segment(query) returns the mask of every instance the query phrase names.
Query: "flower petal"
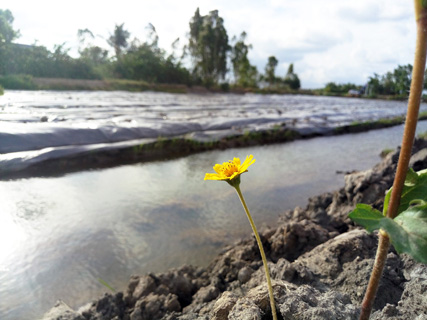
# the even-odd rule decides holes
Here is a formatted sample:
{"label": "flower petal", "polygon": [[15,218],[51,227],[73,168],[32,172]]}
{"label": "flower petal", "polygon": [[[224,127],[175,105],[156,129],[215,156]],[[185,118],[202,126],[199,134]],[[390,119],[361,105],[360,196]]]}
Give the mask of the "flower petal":
{"label": "flower petal", "polygon": [[213,168],[218,174],[222,174],[223,170],[223,165],[219,164],[216,164]]}
{"label": "flower petal", "polygon": [[205,176],[204,180],[223,180],[223,176],[222,178],[219,174],[210,173],[206,173]]}
{"label": "flower petal", "polygon": [[240,167],[241,163],[240,158],[238,158],[234,157],[233,162],[237,167]]}
{"label": "flower petal", "polygon": [[256,159],[252,160],[253,159],[253,155],[249,155],[251,156],[247,156],[239,171],[242,173],[247,171],[248,167],[254,163],[255,163]]}

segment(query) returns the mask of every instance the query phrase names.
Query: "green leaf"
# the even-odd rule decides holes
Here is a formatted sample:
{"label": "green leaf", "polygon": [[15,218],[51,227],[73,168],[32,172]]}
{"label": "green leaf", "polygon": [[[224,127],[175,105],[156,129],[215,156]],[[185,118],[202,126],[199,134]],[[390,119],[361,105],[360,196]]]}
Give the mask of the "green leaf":
{"label": "green leaf", "polygon": [[417,173],[411,168],[409,168],[405,179],[405,185],[408,186],[414,186],[417,182],[419,177]]}
{"label": "green leaf", "polygon": [[412,207],[402,213],[393,220],[384,216],[380,221],[381,228],[389,234],[391,241],[397,252],[402,253],[408,253],[416,260],[423,263],[427,263],[427,205],[422,205],[418,206]]}
{"label": "green leaf", "polygon": [[411,208],[413,206],[423,205],[427,204],[427,202],[421,199],[414,199],[416,200],[412,200],[410,203]]}
{"label": "green leaf", "polygon": [[366,228],[369,233],[381,227],[380,222],[384,217],[379,210],[373,209],[370,205],[362,204],[357,204],[356,209],[352,211],[349,215],[350,219]]}
{"label": "green leaf", "polygon": [[[398,210],[398,215],[402,212],[408,209],[414,200],[427,202],[427,170],[423,170],[416,173],[411,169],[409,169],[407,175],[403,189],[399,207]],[[390,189],[385,196],[383,214],[386,215],[388,208],[391,192],[392,189]]]}
{"label": "green leaf", "polygon": [[[369,233],[377,229],[382,229],[390,236],[391,242],[395,248],[399,253],[408,253],[416,260],[420,262],[427,263],[427,170],[420,171],[416,174],[411,168],[408,172],[403,190],[397,217],[393,219],[383,216],[380,212],[365,204],[358,204],[355,210],[348,215],[352,220],[366,228]],[[391,193],[391,188],[386,195],[384,203],[384,216],[387,211]]]}
{"label": "green leaf", "polygon": [[410,208],[403,212],[397,217],[394,220],[383,216],[380,211],[374,209],[370,206],[365,204],[358,204],[355,209],[348,215],[352,220],[361,225],[369,232],[379,229],[383,229],[390,237],[391,241],[397,252],[410,254],[414,259],[420,262],[427,263],[427,204],[424,203]]}
{"label": "green leaf", "polygon": [[385,198],[384,198],[383,215],[385,216],[387,215],[388,205],[390,200],[391,194],[391,192],[392,188],[390,188],[387,192]]}

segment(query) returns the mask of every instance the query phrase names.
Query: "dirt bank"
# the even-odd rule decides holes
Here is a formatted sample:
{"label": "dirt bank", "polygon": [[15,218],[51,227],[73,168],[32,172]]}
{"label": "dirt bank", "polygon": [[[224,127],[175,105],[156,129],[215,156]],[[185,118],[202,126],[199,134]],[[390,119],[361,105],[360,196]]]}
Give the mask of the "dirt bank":
{"label": "dirt bank", "polygon": [[[334,193],[327,193],[310,199],[306,208],[299,208],[283,213],[276,226],[262,231],[262,239],[270,265],[279,319],[358,319],[359,309],[372,267],[377,243],[377,235],[368,233],[353,224],[346,216],[358,202],[373,204],[376,208],[381,209],[385,192],[392,184],[398,152],[390,153],[380,164],[369,170],[345,175],[345,186]],[[272,319],[262,265],[254,237],[248,237],[228,247],[206,269],[188,265],[164,273],[133,276],[124,292],[109,294],[76,310],[72,310],[61,301],[45,315],[44,319],[81,319],[180,320]],[[409,256],[399,255],[391,248],[371,319],[427,319],[427,277],[427,266],[413,261]],[[417,139],[411,164],[416,171],[427,167],[427,141]]]}

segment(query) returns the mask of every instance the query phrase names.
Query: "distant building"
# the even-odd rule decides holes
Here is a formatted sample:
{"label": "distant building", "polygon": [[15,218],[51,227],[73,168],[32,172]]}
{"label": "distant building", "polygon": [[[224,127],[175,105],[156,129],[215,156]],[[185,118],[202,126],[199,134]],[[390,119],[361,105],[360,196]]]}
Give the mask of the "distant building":
{"label": "distant building", "polygon": [[367,84],[357,89],[351,89],[348,91],[348,95],[350,96],[357,97],[367,94],[368,85]]}

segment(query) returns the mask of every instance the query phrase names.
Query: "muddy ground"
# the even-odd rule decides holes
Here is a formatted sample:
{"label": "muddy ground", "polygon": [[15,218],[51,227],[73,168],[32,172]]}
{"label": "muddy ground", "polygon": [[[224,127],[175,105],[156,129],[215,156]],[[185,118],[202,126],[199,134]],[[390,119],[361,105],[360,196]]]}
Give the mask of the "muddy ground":
{"label": "muddy ground", "polygon": [[[377,234],[370,234],[353,224],[347,216],[358,202],[371,204],[378,209],[382,209],[384,193],[391,186],[398,156],[398,151],[390,154],[378,165],[368,171],[348,173],[345,177],[345,186],[334,193],[328,193],[309,199],[307,207],[285,212],[275,226],[260,232],[270,267],[279,319],[301,320],[306,319],[358,319],[361,301],[370,275],[377,245]],[[119,319],[142,320],[156,319],[169,320],[215,320],[236,319],[267,320],[272,318],[263,268],[256,242],[253,237],[248,237],[228,247],[206,268],[187,265],[163,273],[134,276],[130,279],[128,287],[122,292],[111,294],[107,293],[97,301],[91,302],[74,311],[61,301],[45,315],[44,319],[104,320]],[[371,319],[427,319],[427,265],[416,262],[407,255],[399,255],[391,247]],[[427,168],[427,141],[417,139],[410,165],[416,170]]]}

